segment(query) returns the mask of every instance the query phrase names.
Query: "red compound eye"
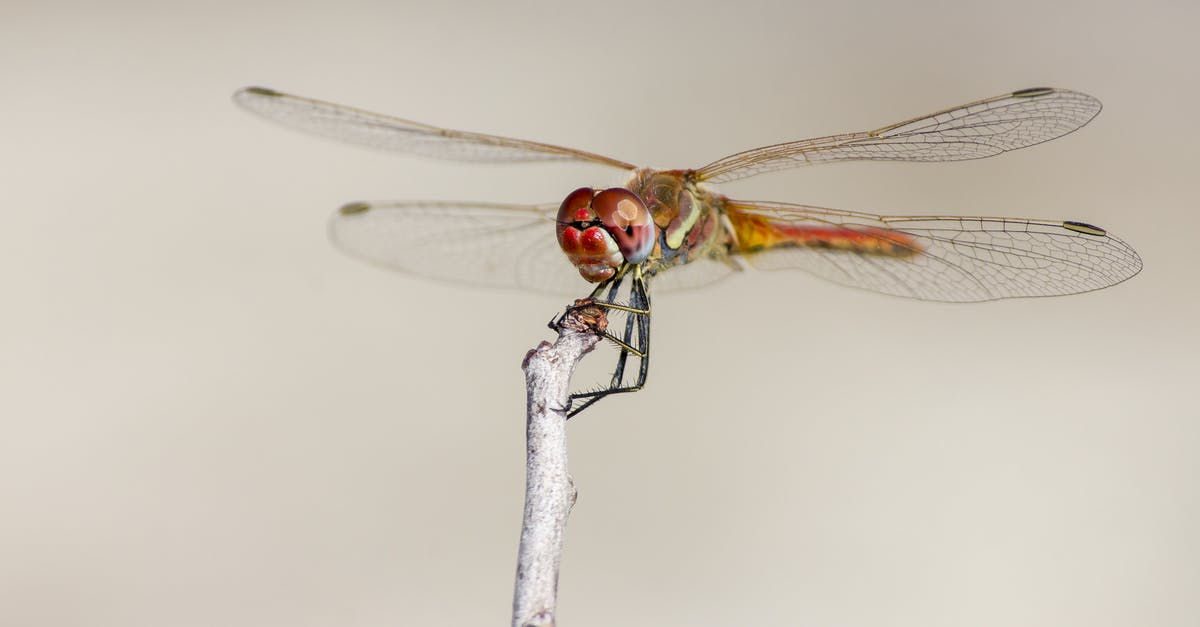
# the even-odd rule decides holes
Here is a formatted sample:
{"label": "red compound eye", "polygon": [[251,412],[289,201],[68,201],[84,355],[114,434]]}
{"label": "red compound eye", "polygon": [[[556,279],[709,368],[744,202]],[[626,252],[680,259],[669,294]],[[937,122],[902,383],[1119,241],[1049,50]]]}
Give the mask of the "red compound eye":
{"label": "red compound eye", "polygon": [[570,262],[574,265],[585,280],[592,282],[601,282],[611,277],[624,260],[615,242],[606,229],[602,228],[592,206],[595,190],[585,187],[574,191],[562,202],[556,217],[556,232],[559,245]]}
{"label": "red compound eye", "polygon": [[616,242],[619,249],[626,260],[631,263],[638,263],[646,259],[652,250],[656,237],[656,230],[650,213],[640,198],[625,188],[611,188],[600,192],[591,200],[592,209]]}
{"label": "red compound eye", "polygon": [[608,250],[609,245],[608,236],[602,229],[596,227],[592,227],[583,231],[580,237],[579,246],[579,250],[589,256],[597,256],[604,255]]}
{"label": "red compound eye", "polygon": [[565,254],[586,280],[599,282],[610,278],[623,262],[639,263],[648,257],[658,236],[649,211],[637,196],[624,188],[611,188],[598,193],[591,188],[584,187],[574,191],[566,197],[558,210],[556,231],[559,244]]}
{"label": "red compound eye", "polygon": [[576,190],[567,196],[561,205],[557,215],[557,220],[561,228],[565,223],[578,222],[587,222],[595,219],[595,215],[591,208],[594,192],[592,188],[584,187]]}

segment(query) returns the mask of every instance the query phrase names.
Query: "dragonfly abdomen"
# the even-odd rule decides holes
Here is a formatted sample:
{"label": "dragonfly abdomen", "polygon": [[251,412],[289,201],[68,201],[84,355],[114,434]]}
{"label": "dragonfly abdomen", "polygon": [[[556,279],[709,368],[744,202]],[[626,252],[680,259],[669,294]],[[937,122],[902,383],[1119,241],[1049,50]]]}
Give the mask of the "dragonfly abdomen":
{"label": "dragonfly abdomen", "polygon": [[851,253],[892,257],[912,257],[923,252],[921,245],[911,236],[901,232],[869,227],[853,227],[838,225],[793,224],[772,220],[768,217],[729,210],[728,215],[733,226],[739,253],[750,253],[782,247],[802,247],[838,250]]}

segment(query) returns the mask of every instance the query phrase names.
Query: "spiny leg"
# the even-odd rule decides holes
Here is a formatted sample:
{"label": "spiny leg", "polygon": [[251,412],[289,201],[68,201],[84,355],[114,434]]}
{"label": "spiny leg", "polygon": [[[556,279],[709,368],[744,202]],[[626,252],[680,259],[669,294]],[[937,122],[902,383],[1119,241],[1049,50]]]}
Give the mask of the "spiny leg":
{"label": "spiny leg", "polygon": [[[606,389],[570,394],[567,418],[573,417],[602,398],[611,394],[634,392],[643,388],[648,372],[650,313],[650,301],[646,281],[639,267],[635,267],[631,281],[630,302],[629,306],[616,305],[610,301],[615,299],[619,284],[609,287],[608,302],[596,301],[595,305],[628,312],[623,338],[619,339],[605,332],[605,337],[618,346],[620,351],[610,386]],[[637,380],[632,385],[622,386],[628,358],[632,354],[640,359]],[[606,286],[600,286],[593,294],[598,295]],[[614,283],[619,283],[623,276],[615,278]],[[584,401],[579,406],[573,406],[576,401]]]}
{"label": "spiny leg", "polygon": [[632,353],[641,359],[641,364],[638,381],[635,385],[639,389],[644,384],[649,342],[649,314],[650,310],[648,294],[644,281],[640,279],[640,275],[632,282],[630,299],[631,315],[627,316],[623,340],[624,347],[633,347],[633,335],[636,329],[638,340],[638,349],[633,351],[623,348],[618,357],[618,362],[611,381],[610,389],[618,389],[624,379],[624,372],[628,358]]}
{"label": "spiny leg", "polygon": [[[571,405],[577,400],[584,400],[583,404],[573,408],[569,407],[568,419],[602,398],[611,394],[634,392],[639,390],[644,386],[648,371],[649,321],[649,314],[647,293],[643,285],[640,289],[640,296],[636,298],[638,304],[645,305],[645,309],[636,313],[632,316],[637,318],[638,348],[630,350],[640,359],[638,377],[636,382],[627,386],[621,386],[620,382],[624,377],[624,371],[630,351],[623,349],[618,357],[618,365],[613,377],[613,382],[609,388],[587,392],[572,394],[570,398]],[[626,339],[632,344],[632,338],[627,334]]]}
{"label": "spiny leg", "polygon": [[[631,352],[622,347],[619,352],[617,362],[609,387],[611,389],[619,387],[623,380],[624,376],[624,370],[629,356]],[[632,346],[635,323],[639,316],[635,314],[626,316],[624,333],[622,338],[624,346]],[[631,295],[631,305],[636,305],[635,298]]]}
{"label": "spiny leg", "polygon": [[[623,339],[605,331],[600,335],[615,345],[622,351],[622,362],[627,352],[641,358],[646,352],[634,346],[631,340],[630,328],[633,318],[649,315],[647,290],[640,266],[627,265],[622,267],[615,276],[597,286],[586,299],[577,300],[575,304],[568,307],[568,311],[582,307],[596,306],[612,310],[624,312],[629,315]],[[631,283],[631,301],[641,295],[639,302],[625,305],[616,302],[622,282],[629,272],[633,268],[634,279]],[[547,324],[551,330],[556,331],[564,313],[557,316]],[[607,296],[601,296],[607,290]]]}

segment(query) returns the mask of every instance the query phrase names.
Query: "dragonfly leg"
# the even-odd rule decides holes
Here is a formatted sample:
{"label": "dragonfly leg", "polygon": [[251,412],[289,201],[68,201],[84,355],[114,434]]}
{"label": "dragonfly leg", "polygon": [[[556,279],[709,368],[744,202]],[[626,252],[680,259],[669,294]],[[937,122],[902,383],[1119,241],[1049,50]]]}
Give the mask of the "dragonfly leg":
{"label": "dragonfly leg", "polygon": [[[634,266],[635,280],[631,282],[631,300],[640,298],[635,294],[640,294],[641,302],[631,302],[628,306],[616,302],[619,290],[629,270],[628,266],[622,268],[619,274],[605,282],[598,285],[586,299],[582,299],[567,308],[567,312],[583,307],[594,306],[629,313],[624,340],[607,332],[601,333],[602,337],[616,345],[622,352],[622,363],[627,353],[632,354],[640,358],[644,357],[644,351],[634,346],[631,340],[630,328],[635,317],[649,315],[647,292],[640,268]],[[559,324],[566,312],[551,319],[548,325],[551,330],[557,330]],[[607,296],[602,295],[607,291]]]}
{"label": "dragonfly leg", "polygon": [[[572,417],[606,396],[613,394],[633,392],[640,390],[644,386],[648,372],[649,352],[650,302],[646,281],[639,269],[635,269],[631,284],[630,304],[626,306],[600,301],[593,303],[599,306],[628,312],[623,336],[619,339],[606,332],[605,337],[618,346],[620,351],[611,381],[608,387],[603,389],[571,394],[568,406],[568,418]],[[639,359],[639,366],[636,380],[631,385],[623,385],[628,359],[631,354]],[[616,289],[612,288],[609,293],[610,300],[616,295]]]}
{"label": "dragonfly leg", "polygon": [[[624,372],[628,358],[631,354],[637,356],[641,361],[643,371],[648,360],[649,328],[649,309],[648,294],[644,281],[636,280],[632,283],[630,308],[626,309],[630,314],[627,318],[622,342],[617,345],[623,348],[618,357],[618,361],[609,388],[614,389],[619,388],[624,378]],[[645,377],[644,373],[639,371],[638,388],[644,383]],[[637,335],[639,348],[632,348],[635,330]]]}

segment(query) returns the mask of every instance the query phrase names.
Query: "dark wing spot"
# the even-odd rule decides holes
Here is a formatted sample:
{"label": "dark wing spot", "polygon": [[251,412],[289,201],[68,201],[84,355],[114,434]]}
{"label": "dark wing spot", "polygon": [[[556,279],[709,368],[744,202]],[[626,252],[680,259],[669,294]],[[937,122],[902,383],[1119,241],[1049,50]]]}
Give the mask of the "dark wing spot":
{"label": "dark wing spot", "polygon": [[1012,97],[1021,98],[1030,98],[1042,96],[1055,92],[1054,88],[1040,87],[1036,87],[1034,88],[1029,88],[1018,90],[1012,93]]}
{"label": "dark wing spot", "polygon": [[285,95],[280,92],[267,88],[254,86],[243,88],[242,91],[246,93],[269,97],[279,97]]}
{"label": "dark wing spot", "polygon": [[342,215],[355,215],[364,213],[370,210],[370,204],[363,202],[354,202],[343,205],[338,211]]}
{"label": "dark wing spot", "polygon": [[1086,223],[1074,221],[1065,221],[1061,224],[1065,229],[1083,234],[1101,237],[1108,235],[1105,229]]}

